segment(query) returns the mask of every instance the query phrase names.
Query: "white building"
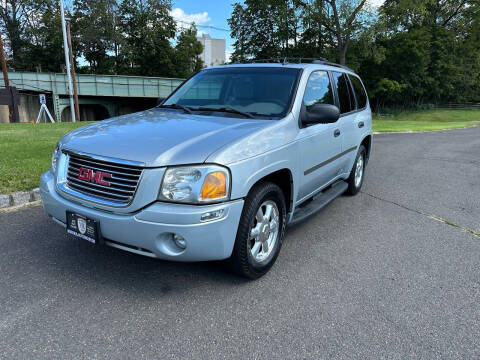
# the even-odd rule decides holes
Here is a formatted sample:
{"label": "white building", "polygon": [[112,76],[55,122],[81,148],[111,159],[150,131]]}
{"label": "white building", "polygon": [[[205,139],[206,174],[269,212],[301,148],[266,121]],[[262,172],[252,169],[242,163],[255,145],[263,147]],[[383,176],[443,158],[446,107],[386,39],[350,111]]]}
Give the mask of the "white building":
{"label": "white building", "polygon": [[200,56],[206,66],[210,66],[217,65],[225,63],[226,59],[226,39],[216,39],[212,38],[207,34],[202,34],[202,37],[196,39],[201,42],[203,46],[203,51]]}

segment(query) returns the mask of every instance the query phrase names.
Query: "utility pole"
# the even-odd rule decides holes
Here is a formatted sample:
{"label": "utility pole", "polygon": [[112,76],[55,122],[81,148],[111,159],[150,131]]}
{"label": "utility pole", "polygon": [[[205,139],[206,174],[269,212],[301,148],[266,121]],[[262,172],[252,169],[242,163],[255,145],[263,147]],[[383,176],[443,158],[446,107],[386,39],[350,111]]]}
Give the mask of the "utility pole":
{"label": "utility pole", "polygon": [[[5,88],[9,90],[9,82],[5,56],[2,37],[0,34],[0,59],[3,75]],[[13,109],[11,105],[9,105],[9,121],[11,122],[13,111]]]}
{"label": "utility pole", "polygon": [[67,34],[68,46],[70,50],[69,53],[69,58],[71,65],[72,78],[73,88],[74,98],[75,114],[76,120],[80,121],[79,103],[76,83],[75,64],[73,57],[73,50],[71,38],[70,23],[69,21],[67,24]]}
{"label": "utility pole", "polygon": [[[69,55],[69,51],[67,37],[65,17],[64,8],[64,4],[63,0],[60,0],[61,19],[64,47],[65,62],[67,74],[70,102],[70,106],[71,118],[72,122],[75,122],[75,116],[73,94],[73,90],[71,74],[70,67]],[[61,123],[61,118],[57,120]]]}

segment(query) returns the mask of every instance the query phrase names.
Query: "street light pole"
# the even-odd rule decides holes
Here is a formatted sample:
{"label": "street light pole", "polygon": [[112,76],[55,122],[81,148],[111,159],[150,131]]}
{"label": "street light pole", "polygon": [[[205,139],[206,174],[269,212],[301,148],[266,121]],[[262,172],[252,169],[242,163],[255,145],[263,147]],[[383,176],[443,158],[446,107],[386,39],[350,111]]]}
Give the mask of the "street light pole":
{"label": "street light pole", "polygon": [[[61,19],[63,36],[64,47],[65,61],[66,69],[67,73],[70,102],[70,106],[71,118],[72,122],[75,122],[75,115],[73,95],[73,90],[71,74],[71,70],[69,58],[69,48],[68,46],[67,35],[65,17],[64,8],[64,4],[63,0],[60,0]],[[61,118],[57,120],[61,123]]]}
{"label": "street light pole", "polygon": [[79,103],[76,83],[75,64],[73,56],[73,48],[71,39],[71,35],[70,22],[68,22],[67,25],[67,37],[69,50],[69,58],[71,65],[71,71],[73,87],[74,100],[75,112],[75,117],[77,121],[80,121]]}

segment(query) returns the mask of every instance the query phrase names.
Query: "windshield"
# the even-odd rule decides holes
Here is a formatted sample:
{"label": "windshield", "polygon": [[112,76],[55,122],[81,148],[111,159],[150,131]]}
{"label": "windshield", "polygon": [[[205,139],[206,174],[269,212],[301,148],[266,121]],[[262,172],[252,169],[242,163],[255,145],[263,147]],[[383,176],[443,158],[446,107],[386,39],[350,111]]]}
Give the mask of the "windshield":
{"label": "windshield", "polygon": [[292,68],[254,67],[228,67],[203,70],[188,80],[161,105],[166,106],[179,105],[194,111],[199,110],[213,111],[219,109],[241,112],[260,117],[283,117],[289,109],[295,91],[296,81],[301,70]]}

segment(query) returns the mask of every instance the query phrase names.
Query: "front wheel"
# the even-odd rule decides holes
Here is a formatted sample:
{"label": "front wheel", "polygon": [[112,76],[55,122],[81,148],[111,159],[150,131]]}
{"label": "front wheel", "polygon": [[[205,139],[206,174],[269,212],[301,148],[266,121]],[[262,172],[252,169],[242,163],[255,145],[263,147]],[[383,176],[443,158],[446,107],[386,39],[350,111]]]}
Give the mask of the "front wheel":
{"label": "front wheel", "polygon": [[286,210],[285,200],[282,191],[276,184],[265,182],[257,185],[252,189],[246,199],[239,225],[232,255],[230,259],[230,263],[233,269],[237,274],[251,279],[255,279],[264,275],[273,265],[280,251],[285,230]]}
{"label": "front wheel", "polygon": [[355,195],[359,192],[361,188],[363,183],[365,170],[366,150],[364,146],[360,145],[354,164],[348,179],[347,180],[348,185],[347,194],[351,195]]}

